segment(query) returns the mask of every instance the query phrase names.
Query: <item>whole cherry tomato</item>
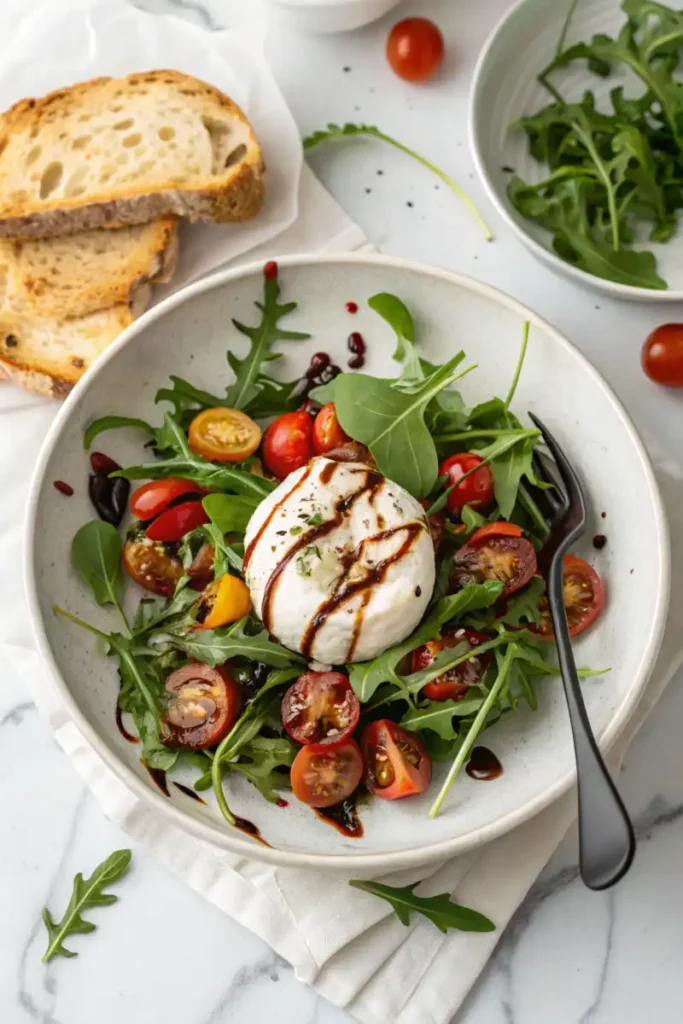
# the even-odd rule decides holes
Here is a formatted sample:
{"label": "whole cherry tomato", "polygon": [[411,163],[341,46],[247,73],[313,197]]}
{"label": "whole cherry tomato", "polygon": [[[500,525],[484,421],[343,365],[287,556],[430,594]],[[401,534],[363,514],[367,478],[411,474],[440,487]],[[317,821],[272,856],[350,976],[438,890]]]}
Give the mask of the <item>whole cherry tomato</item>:
{"label": "whole cherry tomato", "polygon": [[[492,474],[488,464],[481,464],[485,461],[477,454],[464,452],[451,455],[442,462],[439,468],[439,476],[448,475],[448,486],[456,485],[447,498],[447,506],[452,513],[459,513],[465,504],[469,505],[481,512],[492,505],[494,498],[494,483]],[[457,482],[468,474],[461,484]]]}
{"label": "whole cherry tomato", "polygon": [[656,328],[646,339],[642,352],[642,366],[647,376],[656,383],[669,386],[683,386],[683,324],[669,323]]}
{"label": "whole cherry tomato", "polygon": [[262,453],[265,466],[276,477],[283,479],[293,471],[305,465],[314,454],[313,439],[313,423],[309,415],[303,410],[282,414],[267,427],[263,438]]}
{"label": "whole cherry tomato", "polygon": [[394,25],[389,34],[386,47],[387,59],[392,69],[399,77],[412,82],[424,82],[434,75],[442,63],[444,54],[444,40],[439,28],[427,18],[413,17],[404,20]]}

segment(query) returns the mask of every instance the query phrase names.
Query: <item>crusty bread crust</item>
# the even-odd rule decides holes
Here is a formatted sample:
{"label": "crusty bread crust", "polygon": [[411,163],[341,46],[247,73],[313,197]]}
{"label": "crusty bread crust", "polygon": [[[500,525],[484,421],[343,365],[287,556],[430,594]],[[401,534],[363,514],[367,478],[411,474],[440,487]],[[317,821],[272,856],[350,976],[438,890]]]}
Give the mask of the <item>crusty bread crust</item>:
{"label": "crusty bread crust", "polygon": [[253,217],[260,209],[263,199],[263,164],[261,150],[252,128],[243,112],[231,99],[209,84],[174,70],[161,70],[130,75],[124,79],[99,78],[56,91],[41,99],[25,99],[18,102],[0,118],[0,184],[3,176],[3,155],[12,137],[19,132],[30,132],[39,142],[40,124],[51,124],[78,109],[96,88],[102,93],[97,102],[135,93],[135,89],[160,84],[177,90],[188,103],[204,102],[213,109],[217,108],[243,126],[248,141],[238,162],[224,168],[221,174],[188,181],[187,186],[160,182],[153,188],[143,182],[73,197],[38,198],[28,195],[19,199],[0,193],[0,237],[42,238],[84,230],[140,224],[170,216],[183,216],[192,221],[240,221]]}

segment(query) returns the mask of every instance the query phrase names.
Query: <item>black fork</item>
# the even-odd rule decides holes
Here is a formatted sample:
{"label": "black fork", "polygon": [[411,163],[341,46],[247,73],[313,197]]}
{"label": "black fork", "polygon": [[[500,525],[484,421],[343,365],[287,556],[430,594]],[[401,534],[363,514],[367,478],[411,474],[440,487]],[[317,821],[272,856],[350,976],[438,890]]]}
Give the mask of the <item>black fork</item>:
{"label": "black fork", "polygon": [[529,412],[530,418],[541,432],[554,461],[534,454],[534,471],[539,479],[552,486],[542,493],[549,512],[550,536],[538,560],[546,580],[548,601],[572,731],[577,771],[580,866],[582,880],[590,889],[599,890],[607,888],[619,881],[629,869],[635,853],[635,838],[629,816],[605,765],[594,737],[583,699],[572,649],[564,603],[563,582],[563,563],[571,545],[586,531],[586,504],[579,479],[557,442],[539,419]]}

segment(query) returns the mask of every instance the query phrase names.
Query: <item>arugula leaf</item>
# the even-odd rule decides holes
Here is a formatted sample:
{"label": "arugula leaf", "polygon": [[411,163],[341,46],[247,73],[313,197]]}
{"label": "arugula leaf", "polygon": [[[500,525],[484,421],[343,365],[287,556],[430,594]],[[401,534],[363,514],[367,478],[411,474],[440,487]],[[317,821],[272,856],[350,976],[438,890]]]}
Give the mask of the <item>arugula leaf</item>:
{"label": "arugula leaf", "polygon": [[133,624],[133,634],[138,639],[145,633],[158,627],[161,623],[178,616],[182,615],[198,601],[199,595],[194,591],[182,588],[171,600],[144,597],[140,601]]}
{"label": "arugula leaf", "polygon": [[396,348],[393,354],[393,359],[402,365],[401,383],[412,383],[424,379],[424,374],[419,356],[415,347],[415,330],[412,315],[403,302],[395,296],[389,293],[379,293],[368,299],[368,306],[386,321],[396,334]]}
{"label": "arugula leaf", "polygon": [[162,724],[161,713],[165,688],[159,661],[152,649],[145,649],[143,657],[138,638],[134,642],[114,633],[106,639],[118,659],[122,685],[118,697],[118,707],[132,715],[142,746],[142,757],[150,767],[167,771],[175,765],[178,757],[178,751],[170,749],[163,742],[166,734]]}
{"label": "arugula leaf", "polygon": [[93,440],[101,433],[113,429],[128,427],[140,429],[148,433],[153,437],[155,436],[155,428],[151,426],[148,422],[139,418],[113,415],[109,415],[97,419],[91,422],[85,430],[83,438],[83,446],[86,450],[90,448]]}
{"label": "arugula leaf", "polygon": [[112,853],[99,865],[88,879],[83,879],[81,872],[75,876],[71,898],[62,919],[56,923],[47,907],[42,909],[42,918],[48,933],[48,946],[42,960],[45,964],[56,955],[71,958],[79,955],[64,946],[64,941],[70,935],[92,933],[97,927],[82,917],[84,911],[96,907],[113,905],[117,900],[118,896],[103,892],[106,887],[121,879],[128,870],[132,856],[131,849],[122,849]]}
{"label": "arugula leaf", "polygon": [[157,635],[160,641],[183,652],[193,659],[212,666],[221,665],[230,658],[240,656],[262,662],[275,668],[286,668],[295,663],[299,664],[303,662],[302,658],[270,639],[267,630],[263,629],[253,636],[246,631],[247,619],[243,619],[233,625],[199,632],[169,629]]}
{"label": "arugula leaf", "polygon": [[223,494],[212,494],[205,497],[202,501],[203,507],[210,519],[222,534],[237,532],[244,533],[252,514],[259,503],[257,499]]}
{"label": "arugula leaf", "polygon": [[238,761],[232,761],[229,766],[231,771],[238,771],[254,785],[270,803],[278,799],[278,789],[289,788],[289,778],[277,768],[290,768],[299,748],[288,736],[278,737],[269,737],[257,735],[241,747]]}
{"label": "arugula leaf", "polygon": [[484,694],[473,688],[473,695],[466,697],[459,701],[450,700],[441,702],[430,702],[426,707],[417,709],[411,708],[403,717],[400,722],[401,726],[412,731],[431,730],[445,740],[458,738],[459,731],[453,724],[454,717],[465,718],[478,711],[484,700]]}
{"label": "arugula leaf", "polygon": [[211,490],[223,491],[260,501],[275,488],[276,484],[263,477],[233,466],[208,462],[190,450],[184,432],[175,419],[167,412],[164,421],[169,437],[172,437],[179,453],[170,457],[139,465],[125,468],[110,475],[114,477],[120,476],[129,479],[157,479],[178,476],[196,483]]}
{"label": "arugula leaf", "polygon": [[121,574],[123,545],[119,534],[114,525],[98,520],[93,520],[81,527],[74,536],[71,547],[71,561],[76,570],[91,588],[96,601],[101,605],[112,604],[117,609],[127,632],[128,627],[121,605],[122,581]]}
{"label": "arugula leaf", "polygon": [[243,567],[243,560],[240,552],[243,546],[235,544],[228,544],[221,530],[212,522],[201,527],[202,533],[214,549],[214,576],[217,580],[231,568],[241,575]]}
{"label": "arugula leaf", "polygon": [[478,912],[453,903],[447,893],[426,897],[418,896],[414,891],[419,882],[403,887],[396,887],[372,881],[350,880],[349,885],[388,901],[403,925],[410,926],[410,913],[415,912],[425,917],[444,933],[451,929],[469,932],[485,932],[494,931],[496,926],[487,918]]}
{"label": "arugula leaf", "polygon": [[342,428],[350,437],[367,445],[375,458],[379,471],[418,498],[428,495],[436,482],[438,470],[438,458],[435,445],[424,419],[426,407],[434,396],[467,371],[455,372],[465,353],[460,352],[418,385],[411,393],[400,392],[385,380],[362,374],[341,374],[336,378],[334,395],[337,415]]}
{"label": "arugula leaf", "polygon": [[524,619],[527,623],[541,624],[541,614],[539,602],[545,593],[545,582],[543,578],[537,576],[532,579],[528,585],[508,600],[505,611],[501,616],[501,621],[510,626],[521,626]]}
{"label": "arugula leaf", "polygon": [[431,162],[400,142],[384,133],[377,128],[369,125],[347,123],[341,126],[329,122],[325,130],[319,130],[307,136],[302,140],[305,152],[324,142],[341,139],[351,136],[370,136],[378,139],[390,145],[411,157],[437,175],[452,191],[458,195],[468,208],[479,224],[487,240],[491,240],[493,236],[479,212],[469,197],[451,176],[447,174]]}
{"label": "arugula leaf", "polygon": [[281,318],[296,309],[296,302],[278,303],[280,288],[277,277],[264,277],[264,293],[263,302],[255,302],[256,306],[261,312],[261,322],[254,327],[249,327],[234,319],[232,321],[237,330],[248,337],[251,343],[250,351],[245,358],[240,359],[230,350],[227,355],[228,361],[235,375],[235,380],[227,391],[226,402],[232,408],[243,410],[248,408],[250,403],[257,399],[260,391],[259,382],[263,363],[279,356],[270,352],[271,345],[278,340],[304,340],[310,337],[308,333],[283,330],[278,324]]}
{"label": "arugula leaf", "polygon": [[416,648],[439,636],[441,625],[471,611],[492,606],[502,591],[502,583],[490,580],[480,584],[471,584],[463,588],[457,593],[440,599],[425,619],[407,639],[370,661],[352,663],[347,666],[352,687],[360,702],[368,703],[381,683],[390,682],[400,689],[404,690],[404,682],[398,674],[397,669],[404,657]]}

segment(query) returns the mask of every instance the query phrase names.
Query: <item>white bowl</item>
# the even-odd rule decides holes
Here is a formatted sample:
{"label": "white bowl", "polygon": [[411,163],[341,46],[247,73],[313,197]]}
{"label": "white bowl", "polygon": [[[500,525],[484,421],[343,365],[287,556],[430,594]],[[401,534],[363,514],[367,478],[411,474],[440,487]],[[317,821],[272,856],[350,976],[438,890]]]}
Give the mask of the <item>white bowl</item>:
{"label": "white bowl", "polygon": [[266,0],[278,20],[289,27],[312,33],[334,33],[356,29],[378,19],[396,6],[401,0]]}
{"label": "white bowl", "polygon": [[[442,814],[433,822],[426,815],[438,785],[420,797],[395,803],[376,800],[361,809],[365,838],[345,839],[292,797],[286,810],[267,803],[245,780],[229,781],[231,807],[259,826],[273,849],[262,847],[224,824],[210,794],[204,807],[171,787],[171,799],[163,798],[138,760],[138,751],[117,732],[114,713],[118,683],[114,660],[102,657],[92,636],[53,614],[54,603],[106,630],[117,628],[111,611],[98,607],[70,567],[69,550],[75,530],[94,515],[86,494],[87,455],[82,446],[83,429],[93,418],[112,412],[161,420],[152,398],[169,374],[178,374],[213,392],[229,379],[226,348],[244,353],[246,340],[231,327],[231,316],[249,322],[262,289],[260,264],[219,274],[189,287],[145,314],[105,353],[65,402],[46,440],[33,483],[27,534],[27,583],[37,642],[57,690],[80,730],[132,792],[188,832],[233,851],[277,863],[368,873],[421,863],[465,851],[494,838],[540,811],[571,785],[575,767],[561,682],[551,678],[540,687],[538,712],[519,711],[489,732],[485,741],[503,761],[504,776],[484,786],[463,774],[452,788]],[[367,298],[380,291],[394,291],[414,310],[420,339],[428,359],[443,361],[462,345],[481,368],[462,383],[468,404],[506,392],[517,360],[524,319],[532,321],[529,348],[515,402],[520,415],[531,409],[547,422],[584,479],[594,509],[586,540],[577,551],[597,565],[610,596],[601,622],[577,643],[577,662],[611,669],[610,675],[589,679],[584,687],[589,715],[603,747],[614,741],[640,696],[659,646],[668,596],[668,541],[665,517],[646,453],[625,411],[601,377],[573,346],[540,317],[489,286],[449,272],[380,256],[297,256],[279,260],[283,299],[300,303],[286,326],[313,332],[310,341],[278,346],[285,354],[277,366],[286,380],[300,374],[314,351],[323,350],[345,365],[349,330],[360,330],[368,343],[368,373],[391,375],[394,341],[386,324],[367,308]],[[128,429],[100,436],[95,445],[124,465],[140,461],[144,437]],[[589,536],[599,531],[608,535],[608,546],[599,554],[592,549]],[[76,488],[68,500],[52,486],[60,478]],[[348,299],[360,304],[356,317],[344,311]],[[434,773],[443,778],[447,764]]]}
{"label": "white bowl", "polygon": [[[494,28],[481,53],[475,70],[470,97],[470,139],[476,165],[491,200],[507,223],[534,254],[561,274],[611,296],[650,302],[670,302],[683,300],[683,224],[667,244],[652,243],[645,237],[636,247],[652,251],[657,258],[658,274],[669,284],[667,291],[628,286],[596,277],[567,263],[551,250],[551,233],[522,216],[508,199],[506,189],[511,176],[502,167],[511,167],[526,182],[537,183],[547,174],[547,168],[534,159],[528,151],[526,133],[509,128],[520,116],[535,113],[553,99],[535,77],[553,58],[569,4],[554,0],[520,0]],[[592,74],[584,62],[577,62],[569,68],[553,73],[553,80],[568,99],[577,100],[587,88],[593,90],[598,108],[609,109],[609,91],[617,84],[623,84],[637,96],[645,89],[637,79],[620,71],[604,79]],[[616,36],[626,19],[617,0],[582,0],[576,5],[567,36],[567,45],[589,40],[598,32]]]}

